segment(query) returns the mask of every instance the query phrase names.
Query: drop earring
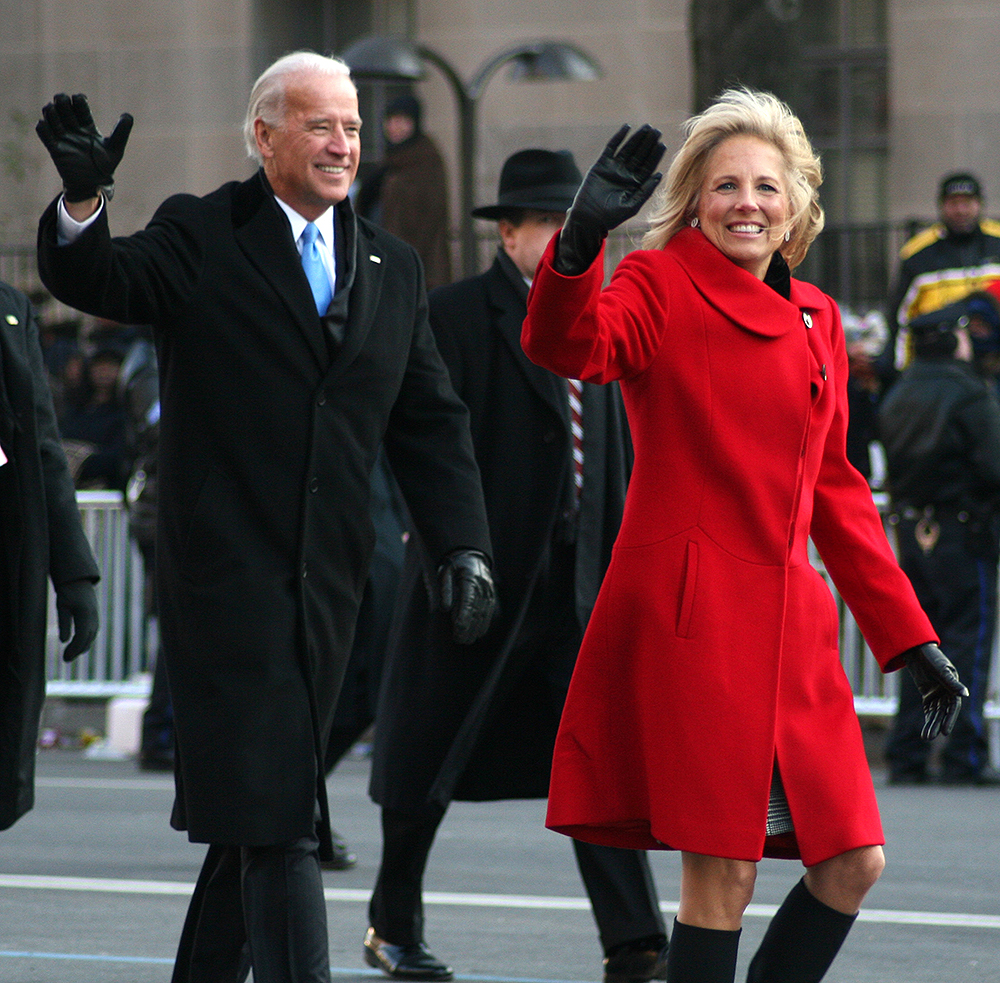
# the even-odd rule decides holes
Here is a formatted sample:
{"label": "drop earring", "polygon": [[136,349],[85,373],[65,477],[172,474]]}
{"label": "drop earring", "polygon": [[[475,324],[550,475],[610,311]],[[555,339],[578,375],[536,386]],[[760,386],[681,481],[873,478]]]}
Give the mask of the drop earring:
{"label": "drop earring", "polygon": [[690,226],[693,228],[698,228],[700,223],[698,217],[694,216],[690,221]]}
{"label": "drop earring", "polygon": [[790,241],[790,230],[786,230],[784,234],[784,241],[786,242]]}

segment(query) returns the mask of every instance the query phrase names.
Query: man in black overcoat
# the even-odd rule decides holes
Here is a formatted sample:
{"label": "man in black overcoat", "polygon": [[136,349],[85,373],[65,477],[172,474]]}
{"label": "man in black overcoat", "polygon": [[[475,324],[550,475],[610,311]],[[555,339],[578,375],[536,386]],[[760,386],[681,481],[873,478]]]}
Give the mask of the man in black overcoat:
{"label": "man in black overcoat", "polygon": [[[575,447],[568,382],[530,362],[520,345],[529,282],[547,243],[561,225],[581,179],[570,153],[528,148],[513,155],[502,168],[497,204],[475,209],[475,216],[497,220],[502,245],[488,272],[430,293],[431,324],[457,393],[469,407],[476,457],[481,470],[494,555],[499,611],[488,633],[471,647],[457,647],[430,615],[415,552],[408,557],[399,616],[384,673],[374,743],[371,796],[382,807],[383,858],[371,901],[365,953],[368,962],[396,979],[450,979],[452,970],[428,951],[423,935],[422,876],[437,827],[450,801],[546,797],[555,734],[578,649],[618,532],[630,462],[630,444],[618,385],[582,385],[582,447]],[[605,954],[605,979],[611,983],[646,980],[664,974],[665,931],[645,854],[574,842],[578,863],[590,897]]]}
{"label": "man in black overcoat", "polygon": [[455,396],[429,328],[421,268],[413,248],[354,216],[348,196],[361,152],[357,92],[343,61],[297,51],[265,69],[251,93],[244,131],[248,150],[262,167],[249,181],[229,183],[203,198],[175,195],[162,204],[146,228],[126,238],[109,236],[107,194],[132,121],[125,116],[107,139],[97,132],[84,96],[59,95],[45,109],[38,129],[66,188],[44,213],[39,229],[39,269],[49,290],[73,307],[120,322],[153,325],[161,382],[157,582],[162,648],[174,710],[176,797],[172,824],[210,846],[184,926],[173,978],[176,983],[240,983],[252,967],[255,983],[329,981],[329,956],[319,856],[330,857],[323,757],[374,541],[369,513],[370,475],[381,441],[409,506],[435,589],[435,615],[460,642],[474,640],[487,626],[493,603],[489,535],[464,404]]}
{"label": "man in black overcoat", "polygon": [[45,694],[45,656],[48,586],[50,579],[55,589],[61,640],[71,640],[63,655],[68,662],[91,646],[99,629],[95,587],[100,574],[82,527],[73,481],[59,436],[34,313],[26,296],[0,281],[0,736],[0,829],[7,829],[33,806],[37,732]]}

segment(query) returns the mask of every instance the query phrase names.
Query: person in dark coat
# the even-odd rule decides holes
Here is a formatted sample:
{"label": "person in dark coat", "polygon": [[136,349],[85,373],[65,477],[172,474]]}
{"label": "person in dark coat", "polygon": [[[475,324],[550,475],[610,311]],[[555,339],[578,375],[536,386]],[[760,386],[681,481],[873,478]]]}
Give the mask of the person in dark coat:
{"label": "person in dark coat", "polygon": [[[431,616],[413,550],[404,573],[402,609],[385,667],[374,744],[370,795],[382,807],[383,857],[370,905],[370,928],[364,943],[368,963],[399,979],[450,979],[452,970],[429,952],[424,941],[421,895],[423,872],[436,830],[451,799],[478,801],[546,797],[554,737],[579,645],[620,524],[631,450],[618,386],[582,386],[582,446],[575,446],[568,382],[529,362],[519,344],[530,279],[548,240],[558,229],[581,178],[570,153],[528,148],[512,155],[502,168],[497,204],[477,208],[472,215],[497,221],[502,244],[489,271],[430,294],[431,324],[456,390],[469,407],[476,455],[482,472],[497,574],[498,614],[488,634],[468,650],[457,647]],[[599,928],[607,981],[647,980],[664,972],[665,933],[645,853],[578,844],[575,852]]]}
{"label": "person in dark coat", "polygon": [[383,118],[383,131],[386,141],[385,159],[361,185],[356,200],[358,212],[411,245],[417,250],[423,264],[428,291],[452,282],[449,234],[447,177],[443,159],[434,141],[422,128],[422,106],[413,95],[402,95],[388,103]]}
{"label": "person in dark coat", "polygon": [[249,181],[228,183],[203,198],[177,194],[162,204],[144,231],[112,239],[106,198],[132,122],[127,116],[106,139],[97,130],[84,96],[59,95],[44,110],[38,129],[66,187],[43,215],[39,231],[39,269],[50,292],[73,307],[127,324],[152,325],[160,370],[157,578],[161,644],[174,711],[176,797],[171,824],[210,845],[183,931],[173,977],[175,983],[218,983],[245,978],[251,965],[256,983],[329,981],[329,954],[319,858],[331,855],[323,757],[371,556],[370,474],[382,440],[419,532],[439,620],[461,641],[473,641],[487,627],[493,604],[489,535],[465,407],[455,395],[429,329],[419,262],[412,248],[355,216],[347,195],[360,155],[358,96],[345,62],[298,51],[266,68],[251,93],[244,131],[248,151],[263,166]]}
{"label": "person in dark coat", "polygon": [[[155,576],[155,543],[157,522],[159,417],[160,411],[158,371],[154,345],[141,335],[128,346],[118,379],[119,398],[127,413],[126,457],[128,461],[128,477],[125,496],[129,533],[142,555],[145,578],[144,595],[144,613],[147,620],[157,619]],[[138,768],[148,771],[172,771],[174,766],[173,713],[169,695],[165,664],[154,649],[149,655],[152,665],[152,679],[148,701],[142,716]]]}
{"label": "person in dark coat", "polygon": [[[879,409],[878,424],[887,459],[887,471],[900,564],[971,694],[963,701],[953,729],[941,748],[941,782],[949,785],[1000,786],[1000,776],[990,764],[984,709],[997,615],[997,581],[1000,556],[1000,405],[993,382],[977,374],[965,300],[915,318],[909,323],[914,359],[888,392]],[[898,709],[885,745],[890,785],[928,784],[931,748],[921,737],[923,718],[920,692],[908,677],[900,681]]]}
{"label": "person in dark coat", "polygon": [[95,587],[100,575],[82,526],[71,475],[59,437],[35,317],[26,295],[0,281],[0,602],[0,795],[0,829],[7,829],[33,807],[37,734],[45,692],[45,654],[48,583],[54,585],[61,641],[70,641],[62,656],[69,662],[91,646],[99,629]]}

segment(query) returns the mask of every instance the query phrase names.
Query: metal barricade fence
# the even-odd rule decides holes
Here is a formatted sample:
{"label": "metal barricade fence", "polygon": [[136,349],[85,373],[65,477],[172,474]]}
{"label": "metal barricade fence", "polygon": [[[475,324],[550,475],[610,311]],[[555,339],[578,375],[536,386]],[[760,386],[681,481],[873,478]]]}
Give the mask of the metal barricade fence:
{"label": "metal barricade fence", "polygon": [[77,491],[77,497],[85,532],[94,552],[102,576],[97,588],[100,628],[95,645],[72,663],[62,661],[54,596],[50,588],[46,657],[47,695],[65,697],[109,697],[119,695],[144,695],[148,690],[148,680],[140,675],[148,670],[150,648],[144,603],[144,566],[141,555],[128,533],[127,516],[121,492],[113,491]]}
{"label": "metal barricade fence", "polygon": [[[141,554],[129,536],[126,512],[120,492],[77,492],[85,530],[102,573],[98,593],[101,628],[93,648],[69,665],[62,661],[54,601],[51,592],[46,657],[48,695],[69,697],[107,697],[119,695],[144,695],[148,690],[149,654],[155,647],[144,609],[144,567]],[[891,717],[897,705],[898,674],[883,675],[848,608],[827,578],[840,611],[840,646],[842,663],[855,695],[855,707],[860,717]],[[986,708],[991,760],[1000,763],[1000,699],[997,694],[1000,669],[1000,631],[994,639]],[[888,510],[884,494],[875,493],[875,500],[884,516]],[[822,564],[813,551],[813,562],[824,575]],[[894,530],[888,529],[890,541],[894,542]]]}

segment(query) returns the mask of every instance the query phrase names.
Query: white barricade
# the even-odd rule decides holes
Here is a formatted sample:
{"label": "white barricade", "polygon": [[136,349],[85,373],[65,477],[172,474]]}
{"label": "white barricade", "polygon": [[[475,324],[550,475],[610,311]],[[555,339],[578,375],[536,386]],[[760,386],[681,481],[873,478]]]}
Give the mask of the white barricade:
{"label": "white barricade", "polygon": [[113,491],[77,491],[77,498],[86,535],[92,547],[102,577],[97,587],[100,630],[92,648],[71,663],[65,663],[60,655],[64,647],[58,639],[58,623],[53,593],[50,586],[46,657],[47,691],[49,696],[76,697],[108,697],[125,694],[142,695],[148,692],[148,678],[141,676],[147,669],[149,647],[144,609],[144,566],[141,555],[128,533],[127,517],[121,493]]}
{"label": "white barricade", "polygon": [[[51,590],[46,657],[49,696],[86,697],[143,696],[148,693],[149,652],[156,650],[150,634],[156,627],[147,625],[144,610],[144,573],[142,557],[127,532],[127,516],[120,493],[105,491],[76,493],[86,532],[101,571],[98,593],[101,627],[94,647],[71,664],[62,662],[55,608]],[[854,693],[856,710],[861,717],[892,717],[897,705],[898,674],[883,676],[846,605],[834,590],[840,614],[840,644],[842,661]],[[1000,676],[1000,631],[994,639],[986,709],[992,762],[1000,762],[1000,700],[997,693]],[[876,501],[884,514],[886,507],[884,495],[876,494]],[[822,573],[823,567],[814,551],[813,561]]]}

